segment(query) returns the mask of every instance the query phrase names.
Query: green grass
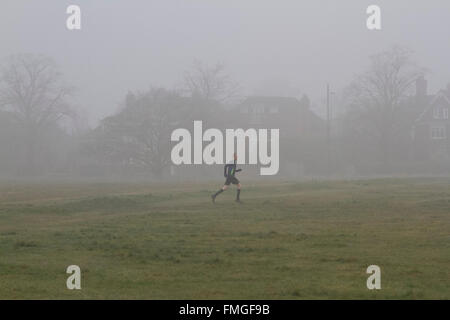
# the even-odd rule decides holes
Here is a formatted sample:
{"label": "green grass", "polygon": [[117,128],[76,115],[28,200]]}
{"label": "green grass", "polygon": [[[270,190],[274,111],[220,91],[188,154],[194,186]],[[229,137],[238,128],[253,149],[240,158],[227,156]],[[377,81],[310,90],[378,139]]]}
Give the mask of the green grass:
{"label": "green grass", "polygon": [[[208,197],[221,184],[162,186],[117,184],[0,185],[0,299],[450,299],[450,179],[380,179],[380,180],[254,184],[246,186],[242,193],[244,205],[233,203],[234,188],[219,196],[215,206]],[[67,290],[65,269],[71,264],[80,265],[82,272],[82,290]],[[381,266],[381,290],[367,290],[365,268],[373,264]]]}

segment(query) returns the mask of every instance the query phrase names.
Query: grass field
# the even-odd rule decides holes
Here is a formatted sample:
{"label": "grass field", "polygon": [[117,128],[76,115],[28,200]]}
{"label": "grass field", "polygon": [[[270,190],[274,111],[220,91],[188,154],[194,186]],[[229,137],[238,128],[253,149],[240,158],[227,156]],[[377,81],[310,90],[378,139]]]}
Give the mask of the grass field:
{"label": "grass field", "polygon": [[[246,185],[242,193],[243,205],[234,203],[235,190],[229,190],[218,198],[215,206],[208,196],[221,184],[163,186],[114,184],[66,184],[28,185],[4,184],[0,186],[0,299],[349,299],[450,299],[450,179],[378,179],[380,180],[258,184]],[[82,290],[67,290],[65,269],[71,264],[80,265],[82,273]],[[368,290],[366,268],[373,263],[381,268],[381,290]]]}

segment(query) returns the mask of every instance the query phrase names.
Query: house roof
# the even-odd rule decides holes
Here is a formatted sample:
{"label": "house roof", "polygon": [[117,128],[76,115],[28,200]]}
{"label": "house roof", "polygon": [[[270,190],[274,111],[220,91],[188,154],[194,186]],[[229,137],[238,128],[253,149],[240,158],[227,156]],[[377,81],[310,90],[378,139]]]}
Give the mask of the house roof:
{"label": "house roof", "polygon": [[240,109],[254,106],[271,107],[275,107],[281,110],[289,110],[285,117],[291,117],[290,112],[294,111],[298,112],[298,116],[302,118],[311,123],[323,123],[323,120],[314,112],[310,108],[310,100],[305,94],[300,100],[294,97],[276,96],[250,96],[246,98],[243,102],[236,107],[236,109]]}
{"label": "house roof", "polygon": [[248,96],[238,107],[246,106],[249,104],[273,105],[274,105],[278,107],[284,107],[303,106],[303,102],[305,101],[302,97],[302,102],[300,101],[296,98],[292,97],[274,96]]}
{"label": "house roof", "polygon": [[427,106],[415,121],[415,122],[419,122],[423,120],[423,118],[427,113],[434,105],[438,100],[442,98],[450,107],[450,92],[447,90],[440,90],[437,94],[432,97]]}

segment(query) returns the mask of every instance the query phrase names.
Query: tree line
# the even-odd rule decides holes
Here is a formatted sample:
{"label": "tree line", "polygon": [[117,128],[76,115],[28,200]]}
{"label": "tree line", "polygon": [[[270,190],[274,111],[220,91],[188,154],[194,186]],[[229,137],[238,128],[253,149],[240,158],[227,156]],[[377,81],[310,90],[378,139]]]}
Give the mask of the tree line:
{"label": "tree line", "polygon": [[[175,128],[190,127],[193,120],[200,120],[212,127],[227,126],[230,106],[237,104],[242,98],[240,86],[227,75],[224,65],[220,64],[209,66],[196,61],[191,70],[184,74],[184,87],[178,90],[154,87],[142,92],[130,92],[124,97],[123,105],[118,112],[101,120],[97,127],[86,131],[78,130],[77,122],[81,119],[71,99],[76,93],[76,89],[67,84],[56,63],[49,57],[31,54],[18,54],[7,58],[0,64],[0,177],[31,176],[48,174],[63,175],[108,175],[107,166],[115,171],[140,175],[144,172],[156,179],[162,179],[170,173],[170,134]],[[408,102],[414,90],[414,83],[425,71],[413,62],[411,51],[401,47],[394,47],[370,57],[369,68],[357,75],[341,93],[340,106],[344,111],[331,123],[334,128],[331,146],[325,141],[316,142],[318,148],[332,148],[333,172],[345,174],[350,167],[353,173],[362,174],[369,173],[371,164],[379,167],[378,173],[392,173],[392,165],[409,159],[410,127],[414,120],[408,110]],[[330,172],[323,168],[323,173]]]}

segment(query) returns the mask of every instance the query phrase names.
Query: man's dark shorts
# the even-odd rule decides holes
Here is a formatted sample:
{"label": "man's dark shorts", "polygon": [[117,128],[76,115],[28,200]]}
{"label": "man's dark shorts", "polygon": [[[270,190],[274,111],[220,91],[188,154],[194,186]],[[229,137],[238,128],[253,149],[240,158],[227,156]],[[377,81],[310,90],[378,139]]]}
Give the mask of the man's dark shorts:
{"label": "man's dark shorts", "polygon": [[235,177],[228,177],[225,182],[225,186],[226,184],[227,186],[231,184],[232,184],[236,185],[240,183],[238,179]]}

